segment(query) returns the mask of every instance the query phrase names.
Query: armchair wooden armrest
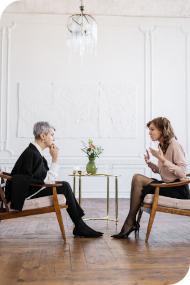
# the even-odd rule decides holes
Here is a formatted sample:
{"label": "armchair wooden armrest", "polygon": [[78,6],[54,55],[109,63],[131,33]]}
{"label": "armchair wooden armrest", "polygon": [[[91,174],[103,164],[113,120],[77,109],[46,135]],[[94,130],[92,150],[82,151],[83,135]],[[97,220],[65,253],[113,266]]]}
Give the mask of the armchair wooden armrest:
{"label": "armchair wooden armrest", "polygon": [[160,184],[156,183],[151,183],[152,186],[157,187],[171,187],[183,185],[188,184],[190,183],[190,180],[184,180],[184,181],[169,183],[164,183]]}
{"label": "armchair wooden armrest", "polygon": [[8,176],[10,176],[10,173],[5,172],[1,172],[4,174]]}
{"label": "armchair wooden armrest", "polygon": [[1,174],[0,172],[0,177],[8,180],[12,180],[12,177],[8,175],[7,174],[9,173],[6,174],[5,175],[3,171]]}
{"label": "armchair wooden armrest", "polygon": [[[42,187],[58,187],[63,185],[59,183],[51,184],[38,184],[32,183],[29,185],[33,186]],[[12,180],[12,177],[9,175],[7,175],[8,173],[5,174],[4,171],[1,175],[0,173],[0,177],[8,180]]]}
{"label": "armchair wooden armrest", "polygon": [[63,185],[61,184],[37,184],[31,183],[30,185],[34,186],[43,187],[59,187]]}
{"label": "armchair wooden armrest", "polygon": [[185,180],[183,181],[171,183],[161,183],[163,184],[155,183],[151,183],[152,186],[156,187],[154,195],[153,205],[155,203],[157,206],[158,204],[159,188],[166,187],[170,187],[174,186],[173,187],[189,184],[190,182],[190,180]]}

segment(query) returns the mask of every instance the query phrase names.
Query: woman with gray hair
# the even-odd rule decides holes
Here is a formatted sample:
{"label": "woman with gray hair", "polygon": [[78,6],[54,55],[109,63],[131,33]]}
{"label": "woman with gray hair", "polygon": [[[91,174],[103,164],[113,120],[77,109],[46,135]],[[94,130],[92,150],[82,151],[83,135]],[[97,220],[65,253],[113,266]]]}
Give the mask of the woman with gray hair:
{"label": "woman with gray hair", "polygon": [[[58,174],[59,164],[58,166],[59,148],[54,143],[55,140],[54,135],[55,128],[47,122],[40,121],[35,124],[33,130],[35,141],[29,144],[29,145],[18,159],[11,173],[12,181],[7,181],[5,191],[6,199],[8,203],[11,202],[11,208],[17,210],[21,211],[24,204],[25,199],[32,199],[52,195],[52,187],[43,187],[43,183],[49,184],[53,184]],[[84,213],[74,196],[71,188],[68,182],[62,181],[62,186],[57,188],[57,194],[63,194],[66,198],[68,207],[67,211],[75,226],[73,233],[76,236],[82,236],[91,238],[103,236],[101,232],[96,232],[85,224],[82,219]],[[52,163],[50,169],[49,168],[46,160],[43,155],[43,151],[45,148],[49,148],[49,152],[52,158]],[[42,185],[42,187],[32,186],[29,184],[34,183]]]}

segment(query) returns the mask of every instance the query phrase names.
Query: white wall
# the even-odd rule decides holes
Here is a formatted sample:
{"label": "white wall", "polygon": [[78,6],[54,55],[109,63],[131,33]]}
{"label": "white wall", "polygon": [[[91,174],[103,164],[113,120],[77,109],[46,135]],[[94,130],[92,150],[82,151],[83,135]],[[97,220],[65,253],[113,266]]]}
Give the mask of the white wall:
{"label": "white wall", "polygon": [[[52,84],[70,84],[70,86],[84,85],[87,83],[92,86],[102,83],[115,83],[135,86],[136,109],[133,113],[136,125],[135,136],[131,138],[106,138],[98,137],[94,138],[95,144],[100,145],[106,150],[97,161],[99,168],[99,173],[105,173],[105,164],[111,161],[114,165],[114,173],[122,174],[119,180],[119,197],[129,197],[130,184],[133,174],[138,173],[148,176],[152,175],[143,160],[143,154],[146,148],[150,146],[150,141],[147,134],[146,123],[151,119],[158,116],[165,116],[171,120],[173,127],[187,154],[187,160],[190,165],[190,118],[189,114],[190,102],[190,19],[186,18],[126,17],[96,16],[98,27],[98,56],[88,55],[81,70],[79,55],[73,55],[73,65],[69,65],[69,51],[66,45],[66,21],[69,16],[61,15],[55,15],[16,13],[4,13],[1,18],[0,29],[0,54],[1,62],[0,91],[0,164],[6,171],[10,172],[19,155],[28,145],[32,139],[27,137],[18,137],[19,97],[20,86],[27,86],[31,89],[35,86],[48,86]],[[72,183],[72,179],[67,175],[72,172],[73,167],[80,164],[85,167],[87,159],[81,149],[81,140],[87,141],[88,137],[80,137],[80,131],[74,139],[66,135],[56,141],[60,148],[60,164],[59,179],[68,181]],[[106,197],[106,178],[84,178],[82,181],[83,197]],[[114,197],[114,180],[110,180],[111,196]],[[114,116],[120,116],[120,108],[114,108]],[[76,114],[71,101],[70,108],[70,114]],[[45,102],[47,94],[43,92],[39,95]],[[39,106],[39,112],[36,116],[36,122],[43,107]],[[72,97],[74,101],[78,95],[74,91]],[[115,100],[112,93],[110,99]],[[86,97],[80,99],[86,100]]]}

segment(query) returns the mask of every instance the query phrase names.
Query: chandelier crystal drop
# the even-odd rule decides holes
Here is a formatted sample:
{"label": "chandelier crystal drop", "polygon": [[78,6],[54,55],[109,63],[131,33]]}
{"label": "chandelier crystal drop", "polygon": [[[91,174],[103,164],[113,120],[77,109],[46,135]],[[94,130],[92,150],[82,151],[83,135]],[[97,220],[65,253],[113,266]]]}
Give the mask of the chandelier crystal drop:
{"label": "chandelier crystal drop", "polygon": [[83,0],[81,0],[81,4],[80,8],[81,12],[80,14],[73,15],[68,18],[67,23],[67,45],[70,49],[70,53],[69,60],[70,64],[72,61],[72,55],[73,51],[75,52],[79,52],[79,53],[81,57],[81,65],[82,67],[82,62],[87,53],[88,54],[95,52],[95,56],[97,52],[97,24],[95,20],[92,16],[87,14],[83,14],[85,8],[83,5]]}

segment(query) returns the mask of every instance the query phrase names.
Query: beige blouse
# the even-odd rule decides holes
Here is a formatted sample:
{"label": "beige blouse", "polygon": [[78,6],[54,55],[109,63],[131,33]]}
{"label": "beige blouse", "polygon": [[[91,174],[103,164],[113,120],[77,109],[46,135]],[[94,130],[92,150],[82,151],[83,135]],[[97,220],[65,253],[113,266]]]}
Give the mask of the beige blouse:
{"label": "beige blouse", "polygon": [[151,168],[154,173],[159,173],[161,176],[163,182],[172,182],[177,179],[184,180],[189,180],[186,176],[186,166],[187,168],[185,157],[185,153],[182,146],[181,145],[175,138],[172,138],[165,154],[164,157],[166,159],[164,163],[158,160],[158,166],[152,163],[149,163],[149,167]]}

